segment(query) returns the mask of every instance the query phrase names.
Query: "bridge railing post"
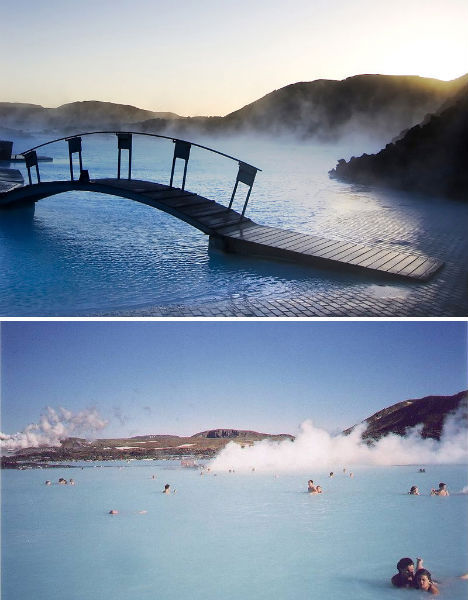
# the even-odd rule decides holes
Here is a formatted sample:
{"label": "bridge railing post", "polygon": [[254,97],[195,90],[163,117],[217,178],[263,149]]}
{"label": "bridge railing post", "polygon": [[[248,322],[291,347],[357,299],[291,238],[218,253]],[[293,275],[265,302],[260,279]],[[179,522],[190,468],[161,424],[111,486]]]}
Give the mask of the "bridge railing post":
{"label": "bridge railing post", "polygon": [[37,154],[35,150],[30,151],[23,154],[25,160],[25,164],[27,168],[28,172],[29,185],[32,185],[31,168],[34,167],[36,168],[37,183],[40,183],[40,176],[38,164]]}
{"label": "bridge railing post", "polygon": [[253,185],[258,169],[254,167],[243,162],[239,161],[239,168],[234,187],[228,208],[231,209],[233,202],[238,186],[239,182],[243,183],[249,187],[248,193],[244,202],[243,209],[241,215],[241,219],[243,218],[245,213],[252,189]]}
{"label": "bridge railing post", "polygon": [[81,144],[82,140],[80,136],[76,136],[68,139],[69,160],[70,166],[70,176],[72,181],[74,181],[73,161],[72,156],[74,153],[78,153],[79,157],[80,175],[83,170],[82,165],[82,146]]}
{"label": "bridge railing post", "polygon": [[183,177],[181,190],[185,190],[185,185],[186,177],[188,162],[190,155],[191,143],[176,139],[173,139],[174,145],[175,143],[172,165],[170,181],[170,187],[172,187],[174,173],[176,161],[177,157],[185,161]]}
{"label": "bridge railing post", "polygon": [[118,140],[118,163],[117,178],[120,179],[121,165],[121,150],[129,150],[128,159],[128,180],[132,179],[131,178],[132,156],[132,133],[122,133],[118,132],[120,133],[116,133]]}

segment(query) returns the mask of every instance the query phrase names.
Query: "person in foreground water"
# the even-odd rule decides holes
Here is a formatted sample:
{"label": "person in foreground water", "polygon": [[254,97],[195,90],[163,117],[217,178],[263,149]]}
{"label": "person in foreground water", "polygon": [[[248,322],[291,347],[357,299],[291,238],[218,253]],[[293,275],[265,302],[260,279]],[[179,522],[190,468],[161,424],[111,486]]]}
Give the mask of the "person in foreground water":
{"label": "person in foreground water", "polygon": [[407,493],[410,495],[420,495],[419,490],[417,486],[412,486],[409,492]]}
{"label": "person in foreground water", "polygon": [[439,483],[439,488],[438,490],[434,489],[431,489],[431,495],[445,496],[449,496],[449,492],[448,492],[446,484],[442,482]]}
{"label": "person in foreground water", "polygon": [[419,568],[416,572],[414,579],[415,587],[416,589],[420,589],[435,595],[439,594],[439,590],[432,580],[431,574],[428,570],[423,568]]}
{"label": "person in foreground water", "polygon": [[[404,557],[399,560],[397,564],[398,573],[392,577],[391,582],[394,586],[399,587],[415,587],[415,566],[412,558]],[[423,560],[421,558],[417,558],[417,568],[418,570],[422,569]]]}

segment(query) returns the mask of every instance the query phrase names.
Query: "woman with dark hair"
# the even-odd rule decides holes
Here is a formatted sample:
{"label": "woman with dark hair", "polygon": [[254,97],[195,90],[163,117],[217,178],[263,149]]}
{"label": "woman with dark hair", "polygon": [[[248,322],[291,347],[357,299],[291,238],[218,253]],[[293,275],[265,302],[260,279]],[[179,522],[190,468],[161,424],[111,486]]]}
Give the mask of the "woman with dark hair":
{"label": "woman with dark hair", "polygon": [[435,595],[439,594],[439,591],[436,585],[433,583],[431,573],[426,569],[422,568],[417,570],[414,579],[415,587],[417,588]]}
{"label": "woman with dark hair", "polygon": [[417,486],[412,486],[408,494],[413,495],[419,495],[419,490]]}

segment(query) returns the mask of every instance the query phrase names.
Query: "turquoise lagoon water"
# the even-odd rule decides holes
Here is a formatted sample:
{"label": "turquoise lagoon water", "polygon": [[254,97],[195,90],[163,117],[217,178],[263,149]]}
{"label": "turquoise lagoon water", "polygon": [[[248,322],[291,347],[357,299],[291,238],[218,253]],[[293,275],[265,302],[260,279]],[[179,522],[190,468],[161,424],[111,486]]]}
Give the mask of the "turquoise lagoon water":
{"label": "turquoise lagoon water", "polygon": [[[6,316],[88,315],[108,310],[129,309],[146,306],[189,304],[247,298],[278,298],[299,296],[304,293],[327,292],[345,288],[351,292],[374,288],[376,281],[371,278],[223,254],[208,250],[208,236],[162,212],[126,199],[84,192],[64,194],[38,201],[34,211],[1,211],[0,216],[0,314]],[[238,157],[263,169],[255,182],[247,214],[259,223],[343,239],[343,231],[335,232],[332,227],[350,216],[367,217],[370,229],[375,215],[392,213],[401,243],[406,245],[405,232],[417,229],[422,252],[427,239],[428,221],[448,219],[447,211],[456,211],[450,223],[462,223],[458,208],[446,203],[438,211],[436,201],[429,204],[435,216],[427,213],[428,203],[411,199],[406,195],[372,191],[330,180],[327,173],[340,157],[378,149],[380,144],[353,143],[350,147],[321,146],[284,140],[271,141],[236,138],[214,140],[195,140]],[[193,146],[185,186],[190,190],[228,204],[237,172],[237,163]],[[168,183],[173,149],[172,141],[135,136],[132,177]],[[83,137],[83,163],[91,178],[116,177],[117,156],[115,135]],[[60,141],[37,151],[54,157],[54,163],[39,163],[42,181],[69,178],[67,143]],[[241,209],[246,190],[241,184],[234,208]],[[179,160],[174,185],[181,185],[182,164]],[[345,228],[344,237],[353,238],[353,231]],[[28,144],[16,144],[15,151],[24,150]],[[125,174],[126,154],[124,150],[122,170]]]}
{"label": "turquoise lagoon water", "polygon": [[[85,462],[85,468],[12,471],[2,471],[2,599],[7,600],[100,599],[104,600],[151,599],[157,598],[205,600],[322,598],[360,600],[422,598],[423,592],[394,589],[389,582],[399,558],[423,556],[426,566],[440,583],[441,597],[459,600],[467,598],[468,582],[456,578],[468,570],[467,525],[468,494],[459,493],[467,486],[467,466],[426,466],[426,474],[418,473],[418,467],[355,467],[352,479],[339,470],[331,480],[326,473],[225,473],[200,475],[197,470],[185,469],[170,461],[134,461],[130,463],[102,463],[102,469]],[[447,498],[429,497],[429,490],[440,481],[446,481],[453,495]],[[325,493],[313,497],[304,491],[309,477],[322,484]],[[75,479],[76,486],[44,485],[46,478],[56,482],[60,476]],[[423,495],[416,497],[404,493],[415,483]],[[160,493],[167,482],[178,492],[169,496]],[[119,515],[108,515],[109,509],[118,509]]]}

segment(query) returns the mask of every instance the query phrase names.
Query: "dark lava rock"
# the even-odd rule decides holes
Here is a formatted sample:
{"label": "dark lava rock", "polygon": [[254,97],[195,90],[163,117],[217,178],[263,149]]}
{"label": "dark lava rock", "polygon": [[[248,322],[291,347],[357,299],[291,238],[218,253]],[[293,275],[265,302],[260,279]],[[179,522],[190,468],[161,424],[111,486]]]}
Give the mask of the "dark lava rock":
{"label": "dark lava rock", "polygon": [[330,176],[344,181],[368,185],[375,185],[401,189],[433,196],[439,196],[468,202],[468,85],[461,92],[457,94],[451,105],[445,108],[438,114],[427,116],[423,123],[408,130],[400,138],[389,144],[377,154],[371,155],[363,154],[360,158],[352,157],[347,163],[344,159],[339,160],[336,168],[329,172]]}

